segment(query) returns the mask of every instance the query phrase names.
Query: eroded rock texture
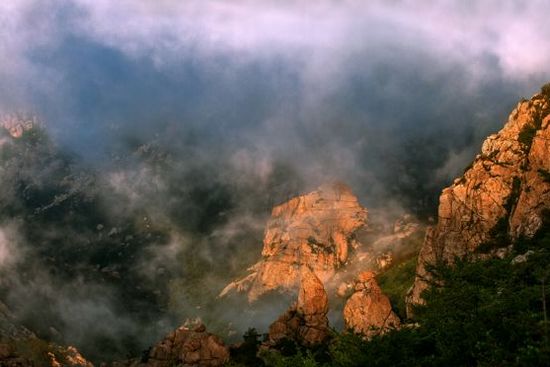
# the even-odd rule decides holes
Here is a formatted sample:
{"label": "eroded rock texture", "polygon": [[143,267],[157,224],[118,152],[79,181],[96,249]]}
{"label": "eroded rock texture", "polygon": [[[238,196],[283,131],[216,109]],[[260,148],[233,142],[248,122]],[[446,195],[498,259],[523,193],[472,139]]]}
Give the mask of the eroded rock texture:
{"label": "eroded rock texture", "polygon": [[368,338],[381,334],[391,329],[399,328],[400,324],[399,318],[393,311],[388,297],[383,294],[375,279],[375,272],[362,272],[355,281],[354,288],[354,292],[345,305],[343,312],[346,328],[356,333],[361,334]]}
{"label": "eroded rock texture", "polygon": [[481,152],[461,178],[455,180],[451,186],[443,190],[440,199],[437,225],[428,230],[419,258],[416,280],[408,298],[409,305],[422,303],[421,293],[428,286],[424,280],[428,275],[426,271],[426,264],[433,264],[439,261],[452,262],[454,258],[474,253],[482,245],[495,249],[508,247],[512,241],[520,236],[532,236],[539,228],[542,222],[543,210],[550,207],[550,96],[538,93],[530,100],[520,102],[511,114],[503,129],[496,134],[489,136],[483,144]]}
{"label": "eroded rock texture", "polygon": [[327,316],[328,310],[328,297],[323,285],[316,275],[306,267],[302,267],[300,271],[300,286],[297,302],[270,326],[268,344],[275,345],[283,339],[288,339],[293,340],[302,345],[309,346],[319,344],[325,341],[329,335],[328,320]]}
{"label": "eroded rock texture", "polygon": [[222,366],[229,358],[229,350],[218,336],[212,334],[207,332],[204,324],[198,324],[193,328],[189,328],[184,326],[180,327],[168,335],[160,342],[153,347],[146,359],[145,363],[138,365],[149,367],[169,367],[177,365],[188,366],[199,366],[209,367]]}
{"label": "eroded rock texture", "polygon": [[262,260],[250,268],[251,273],[243,279],[231,283],[219,294],[222,296],[232,291],[246,292],[250,303],[271,290],[290,290],[298,287],[301,269],[305,267],[311,270],[323,282],[333,276],[338,269],[348,261],[350,250],[357,246],[354,236],[355,232],[366,224],[367,210],[361,206],[349,188],[342,184],[324,185],[309,194],[296,197],[285,203],[273,208],[272,215],[267,225],[263,243]]}

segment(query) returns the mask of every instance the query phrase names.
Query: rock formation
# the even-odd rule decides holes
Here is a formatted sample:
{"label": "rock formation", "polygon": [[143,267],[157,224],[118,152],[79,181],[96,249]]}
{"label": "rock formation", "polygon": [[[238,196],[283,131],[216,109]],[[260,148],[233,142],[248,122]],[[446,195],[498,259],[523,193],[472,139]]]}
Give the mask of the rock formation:
{"label": "rock formation", "polygon": [[268,344],[275,345],[283,339],[288,339],[293,340],[302,345],[309,346],[319,344],[326,340],[329,335],[328,320],[327,316],[328,310],[328,297],[323,285],[314,273],[304,266],[300,271],[300,287],[297,302],[277,320],[270,327]]}
{"label": "rock formation", "polygon": [[218,336],[208,333],[205,326],[201,323],[197,323],[192,327],[182,326],[170,333],[165,338],[155,345],[139,360],[133,360],[118,362],[101,366],[120,367],[161,367],[184,366],[210,367],[223,366],[229,359],[230,354],[229,349]]}
{"label": "rock formation", "polygon": [[368,338],[385,332],[393,328],[398,328],[400,325],[400,321],[397,315],[393,311],[388,297],[383,294],[375,279],[375,273],[370,271],[360,273],[355,282],[353,295],[349,298],[344,307],[343,314],[346,328],[356,333],[361,334]]}
{"label": "rock formation", "polygon": [[47,342],[37,337],[34,333],[23,326],[19,325],[7,306],[0,302],[0,366],[13,367],[39,366],[48,365],[52,367],[59,367],[63,366],[72,367],[93,367],[92,363],[86,360],[75,347],[70,346],[66,347]]}
{"label": "rock formation", "polygon": [[339,183],[320,187],[311,193],[296,197],[285,203],[273,208],[271,218],[267,225],[263,243],[262,260],[250,268],[251,273],[244,278],[229,284],[219,295],[223,296],[231,291],[246,292],[251,303],[260,296],[275,289],[289,290],[298,287],[301,269],[305,267],[312,270],[318,278],[324,282],[335,274],[335,271],[348,261],[350,250],[357,246],[354,236],[355,232],[366,224],[367,210],[363,208],[347,186]]}
{"label": "rock formation", "polygon": [[507,122],[502,130],[486,139],[479,154],[461,178],[455,180],[451,186],[443,190],[440,199],[437,225],[428,230],[419,258],[416,280],[408,298],[409,305],[422,302],[421,294],[428,284],[423,280],[427,276],[426,264],[433,264],[439,261],[452,262],[456,256],[460,257],[480,249],[480,245],[494,249],[507,247],[520,236],[532,236],[541,226],[544,208],[550,207],[550,94],[547,92],[535,95],[531,100],[520,102],[511,114]]}
{"label": "rock formation", "polygon": [[204,324],[198,324],[193,329],[182,326],[168,335],[159,343],[152,348],[144,365],[148,367],[168,367],[176,365],[191,366],[203,366],[207,367],[222,366],[229,358],[229,350],[220,338],[207,332]]}

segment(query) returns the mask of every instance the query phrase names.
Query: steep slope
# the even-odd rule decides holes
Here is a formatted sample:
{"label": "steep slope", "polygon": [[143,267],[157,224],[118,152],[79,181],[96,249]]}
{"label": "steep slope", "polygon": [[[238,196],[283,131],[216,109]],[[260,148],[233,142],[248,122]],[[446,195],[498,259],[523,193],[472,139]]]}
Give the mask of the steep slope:
{"label": "steep slope", "polygon": [[35,366],[46,366],[57,367],[61,366],[80,367],[93,367],[92,363],[86,360],[75,347],[71,346],[66,347],[45,341],[39,338],[31,331],[19,324],[7,306],[0,302],[0,366],[16,367]]}
{"label": "steep slope", "polygon": [[264,294],[273,290],[287,290],[296,288],[299,283],[300,269],[305,266],[312,270],[323,283],[335,274],[336,270],[347,262],[351,249],[358,247],[354,236],[355,232],[366,225],[367,210],[363,208],[347,186],[340,184],[320,186],[316,191],[296,197],[285,203],[273,208],[272,216],[267,225],[263,243],[262,260],[250,268],[251,273],[242,279],[231,283],[221,292],[220,297],[233,291],[246,293],[251,303]]}
{"label": "steep slope", "polygon": [[519,238],[533,236],[542,224],[543,211],[550,206],[550,87],[548,85],[529,100],[521,101],[510,115],[507,122],[502,130],[486,139],[479,154],[461,178],[456,179],[450,187],[444,189],[440,197],[437,226],[429,229],[419,256],[415,282],[409,294],[408,304],[422,303],[421,293],[427,288],[427,265],[443,262],[452,262],[455,258],[475,253],[502,254],[509,245]]}

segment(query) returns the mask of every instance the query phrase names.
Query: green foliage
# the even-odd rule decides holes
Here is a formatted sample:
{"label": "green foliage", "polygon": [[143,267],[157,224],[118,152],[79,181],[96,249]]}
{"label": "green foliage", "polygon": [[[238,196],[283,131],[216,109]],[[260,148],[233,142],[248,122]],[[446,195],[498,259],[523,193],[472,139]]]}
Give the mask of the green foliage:
{"label": "green foliage", "polygon": [[234,366],[264,366],[263,360],[257,357],[258,352],[261,341],[261,334],[258,333],[256,329],[250,327],[243,336],[243,343],[237,347],[231,349],[231,360]]}
{"label": "green foliage", "polygon": [[519,134],[518,136],[518,140],[522,145],[523,150],[527,152],[530,148],[531,147],[534,136],[536,135],[537,129],[533,124],[526,124],[522,129]]}
{"label": "green foliage", "polygon": [[521,190],[521,179],[518,177],[513,177],[512,186],[510,194],[505,200],[503,206],[506,211],[506,214],[498,220],[494,226],[489,232],[489,240],[486,241],[478,246],[475,251],[477,253],[487,253],[495,249],[507,246],[511,241],[509,234],[509,220],[512,212],[518,201]]}
{"label": "green foliage", "polygon": [[550,83],[547,83],[541,87],[541,94],[547,98],[550,98]]}
{"label": "green foliage", "polygon": [[405,261],[398,265],[392,267],[378,276],[377,279],[378,283],[385,294],[389,297],[394,310],[402,319],[406,319],[406,312],[405,297],[408,290],[412,285],[414,281],[417,258],[416,256]]}

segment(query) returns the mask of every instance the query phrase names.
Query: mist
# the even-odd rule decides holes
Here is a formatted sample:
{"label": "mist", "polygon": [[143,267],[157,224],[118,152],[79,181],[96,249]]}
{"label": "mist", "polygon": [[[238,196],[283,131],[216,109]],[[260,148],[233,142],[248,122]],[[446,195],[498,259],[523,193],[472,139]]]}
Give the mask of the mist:
{"label": "mist", "polygon": [[[225,329],[247,330],[249,319],[211,304],[223,286],[260,258],[263,231],[272,206],[334,179],[348,183],[366,208],[391,208],[423,218],[434,216],[439,192],[470,163],[487,135],[498,130],[518,101],[535,93],[550,77],[550,29],[546,25],[550,8],[546,1],[477,2],[347,1],[188,1],[26,0],[0,3],[0,115],[24,112],[35,115],[41,120],[40,139],[14,142],[7,134],[0,136],[1,175],[0,259],[5,297],[20,319],[45,335],[56,334],[59,341],[75,340],[79,347],[98,359],[102,351],[97,338],[135,341],[113,347],[112,356],[143,349],[164,332],[197,315]],[[49,305],[43,315],[35,312],[44,303]],[[277,316],[281,306],[265,313]]]}

